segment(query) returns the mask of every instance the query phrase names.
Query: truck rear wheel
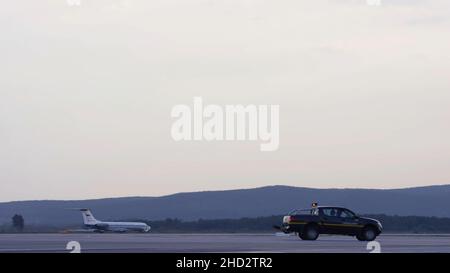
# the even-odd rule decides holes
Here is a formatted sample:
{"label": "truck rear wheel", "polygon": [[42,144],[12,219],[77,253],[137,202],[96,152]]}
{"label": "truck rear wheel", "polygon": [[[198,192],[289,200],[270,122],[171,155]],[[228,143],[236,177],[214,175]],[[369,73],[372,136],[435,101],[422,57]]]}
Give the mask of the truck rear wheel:
{"label": "truck rear wheel", "polygon": [[303,232],[299,233],[299,237],[303,240],[315,240],[317,239],[319,235],[319,231],[316,225],[309,225],[304,228]]}

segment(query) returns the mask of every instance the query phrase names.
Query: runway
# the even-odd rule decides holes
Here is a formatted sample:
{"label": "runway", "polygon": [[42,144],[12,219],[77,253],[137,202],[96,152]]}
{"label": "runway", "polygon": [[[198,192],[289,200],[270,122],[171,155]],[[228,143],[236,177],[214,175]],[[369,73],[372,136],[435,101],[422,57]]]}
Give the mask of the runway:
{"label": "runway", "polygon": [[[317,241],[303,241],[293,235],[289,236],[272,234],[155,234],[150,233],[146,234],[0,234],[0,253],[11,252],[16,253],[47,252],[70,253],[66,248],[68,242],[73,241],[79,242],[82,253],[97,252],[106,253],[113,252],[150,253],[161,252],[165,253],[218,252],[243,252],[250,253],[267,252],[280,253],[289,252],[324,253],[369,253],[366,242],[359,242],[354,237],[321,235]],[[445,252],[450,253],[450,234],[448,235],[383,235],[378,237],[376,241],[380,243],[380,252],[387,253],[397,252],[404,253],[422,253]]]}

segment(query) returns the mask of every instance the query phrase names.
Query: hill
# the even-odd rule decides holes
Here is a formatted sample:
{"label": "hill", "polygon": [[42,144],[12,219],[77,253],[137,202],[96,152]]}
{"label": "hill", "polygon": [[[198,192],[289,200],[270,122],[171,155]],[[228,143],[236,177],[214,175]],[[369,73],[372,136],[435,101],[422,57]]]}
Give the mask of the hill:
{"label": "hill", "polygon": [[0,223],[10,223],[13,215],[17,213],[24,216],[26,223],[38,225],[68,225],[81,223],[81,216],[79,212],[67,210],[69,208],[91,208],[96,218],[103,220],[134,219],[160,220],[168,218],[175,218],[187,221],[201,219],[236,219],[246,217],[257,217],[275,215],[281,215],[295,208],[309,207],[312,201],[316,201],[323,205],[336,205],[350,208],[356,212],[364,214],[384,214],[389,215],[450,217],[450,185],[385,190],[373,189],[319,189],[283,186],[271,186],[251,189],[181,193],[158,197],[129,197],[88,200],[62,201],[21,201],[0,203]]}

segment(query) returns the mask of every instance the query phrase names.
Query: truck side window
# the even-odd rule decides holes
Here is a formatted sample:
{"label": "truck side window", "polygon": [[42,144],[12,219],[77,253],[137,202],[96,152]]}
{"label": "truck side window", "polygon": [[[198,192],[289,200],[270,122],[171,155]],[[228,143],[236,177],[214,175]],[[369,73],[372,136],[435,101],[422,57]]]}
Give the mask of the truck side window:
{"label": "truck side window", "polygon": [[337,209],[333,208],[324,208],[326,209],[322,209],[322,211],[323,215],[331,217],[335,217],[338,216],[338,212]]}
{"label": "truck side window", "polygon": [[342,208],[340,215],[341,218],[353,218],[354,216],[354,214],[347,210],[343,209]]}

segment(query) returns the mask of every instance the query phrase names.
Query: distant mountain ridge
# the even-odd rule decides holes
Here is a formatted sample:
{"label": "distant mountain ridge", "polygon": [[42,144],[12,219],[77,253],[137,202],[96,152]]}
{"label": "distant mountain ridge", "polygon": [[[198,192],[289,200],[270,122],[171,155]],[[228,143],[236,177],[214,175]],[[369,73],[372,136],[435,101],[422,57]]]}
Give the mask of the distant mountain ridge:
{"label": "distant mountain ridge", "polygon": [[79,212],[66,209],[71,208],[91,208],[96,218],[103,220],[136,219],[159,220],[169,218],[176,218],[184,220],[238,218],[277,215],[281,215],[293,209],[309,207],[312,202],[318,202],[322,205],[334,205],[347,207],[359,213],[410,216],[425,216],[450,217],[450,185],[431,186],[399,189],[320,189],[285,186],[269,186],[251,189],[179,193],[160,197],[128,197],[85,200],[63,201],[58,200],[50,201],[20,201],[0,203],[0,223],[11,223],[11,217],[15,214],[22,214],[27,224],[46,225],[66,225],[81,224],[81,216]]}

